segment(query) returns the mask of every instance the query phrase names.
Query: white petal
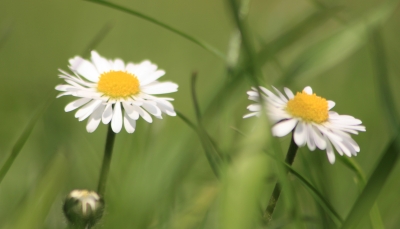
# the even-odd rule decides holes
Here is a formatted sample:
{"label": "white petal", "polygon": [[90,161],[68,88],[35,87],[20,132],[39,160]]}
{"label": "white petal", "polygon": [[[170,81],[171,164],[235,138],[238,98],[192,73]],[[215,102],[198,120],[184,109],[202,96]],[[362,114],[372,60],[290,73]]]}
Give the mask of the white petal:
{"label": "white petal", "polygon": [[157,65],[153,64],[149,61],[147,60],[145,60],[143,61],[137,65],[136,66],[136,67],[132,73],[136,75],[138,78],[141,83],[149,74],[150,74],[157,70]]}
{"label": "white petal", "polygon": [[164,75],[165,75],[165,71],[162,70],[158,70],[153,73],[145,77],[142,77],[140,82],[141,86],[142,84],[143,86],[153,82],[156,81],[156,80]]}
{"label": "white petal", "polygon": [[255,113],[250,113],[243,116],[244,119],[247,118],[255,116],[258,116],[259,114],[259,112],[253,112]]}
{"label": "white petal", "polygon": [[273,126],[272,131],[273,135],[279,137],[285,136],[286,135],[291,132],[298,122],[296,119],[289,119],[278,123]]}
{"label": "white petal", "polygon": [[111,123],[111,127],[112,129],[115,133],[119,133],[121,131],[122,127],[122,117],[121,104],[122,103],[118,102],[116,104],[115,102],[113,116]]}
{"label": "white petal", "polygon": [[163,83],[159,83],[145,86],[141,87],[141,91],[148,94],[162,94],[176,92],[178,87],[178,85],[174,83],[170,82],[161,82]]}
{"label": "white petal", "polygon": [[315,126],[312,126],[312,130],[313,138],[317,147],[322,150],[326,149],[326,144],[327,144],[325,139],[320,132]]}
{"label": "white petal", "polygon": [[92,99],[88,98],[81,98],[79,99],[78,99],[68,104],[67,105],[65,108],[65,112],[68,112],[76,109],[87,103]]}
{"label": "white petal", "polygon": [[72,71],[76,71],[79,74],[84,77],[88,80],[93,82],[97,82],[99,77],[99,73],[95,67],[92,63],[78,56],[71,59],[69,60],[70,66],[71,64],[70,68]]}
{"label": "white petal", "polygon": [[75,117],[79,119],[79,121],[81,121],[85,119],[90,115],[94,112],[93,111],[103,102],[100,100],[94,100],[88,103],[77,111],[75,114]]}
{"label": "white petal", "polygon": [[126,102],[123,102],[123,107],[127,115],[129,115],[130,118],[136,120],[139,118],[139,114],[133,107],[133,106]]}
{"label": "white petal", "polygon": [[133,133],[135,130],[136,125],[136,121],[130,118],[129,117],[126,113],[125,111],[124,118],[124,126],[127,132],[129,133]]}
{"label": "white petal", "polygon": [[293,93],[290,89],[285,87],[284,90],[288,98],[290,99],[294,98],[294,94]]}
{"label": "white petal", "polygon": [[308,136],[307,135],[306,128],[304,123],[300,121],[297,126],[294,132],[294,140],[296,144],[300,147],[305,145],[307,141]]}
{"label": "white petal", "polygon": [[246,108],[250,111],[261,111],[261,107],[262,108],[260,104],[252,104],[250,105]]}
{"label": "white petal", "polygon": [[140,115],[143,119],[150,123],[152,123],[152,119],[150,115],[144,110],[141,107],[137,106],[133,106],[133,107]]}
{"label": "white petal", "polygon": [[104,124],[108,124],[111,120],[113,115],[112,104],[110,103],[109,102],[106,106],[106,107],[102,115],[102,121]]}
{"label": "white petal", "polygon": [[112,66],[112,69],[116,71],[123,71],[125,70],[125,66],[124,62],[120,59],[115,59]]}
{"label": "white petal", "polygon": [[142,107],[153,115],[156,116],[160,116],[161,114],[161,110],[154,104],[146,101],[146,102],[143,103]]}
{"label": "white petal", "polygon": [[126,67],[125,68],[126,71],[130,73],[135,75],[136,70],[135,72],[135,70],[137,67],[138,66],[132,63],[127,63]]}
{"label": "white petal", "polygon": [[92,114],[89,118],[88,121],[86,128],[86,130],[90,133],[94,132],[97,128],[101,120],[102,114],[105,106],[104,105],[100,105]]}
{"label": "white petal", "polygon": [[99,55],[96,51],[92,51],[91,54],[91,59],[93,63],[97,69],[100,75],[101,74],[105,72],[109,72],[111,69],[111,67],[107,59],[104,58]]}
{"label": "white petal", "polygon": [[310,95],[313,93],[312,88],[309,86],[308,86],[304,88],[303,91]]}
{"label": "white petal", "polygon": [[327,144],[326,151],[328,159],[330,163],[330,164],[334,164],[335,160],[335,156],[332,146],[328,140],[326,139]]}
{"label": "white petal", "polygon": [[313,132],[312,126],[309,124],[305,124],[307,138],[307,142],[308,148],[311,150],[309,151],[313,151],[317,148],[316,147],[314,139],[313,135],[314,136],[312,132]]}
{"label": "white petal", "polygon": [[176,111],[175,113],[173,105],[168,101],[169,100],[164,99],[156,99],[155,102],[156,102],[159,109],[163,112],[170,116],[176,116]]}
{"label": "white petal", "polygon": [[273,88],[277,93],[281,100],[285,102],[288,102],[288,100],[279,90],[274,87]]}
{"label": "white petal", "polygon": [[330,100],[328,100],[328,110],[332,109],[335,105],[335,102]]}
{"label": "white petal", "polygon": [[70,92],[64,92],[59,94],[55,97],[58,98],[59,98],[66,95],[71,95],[74,93]]}

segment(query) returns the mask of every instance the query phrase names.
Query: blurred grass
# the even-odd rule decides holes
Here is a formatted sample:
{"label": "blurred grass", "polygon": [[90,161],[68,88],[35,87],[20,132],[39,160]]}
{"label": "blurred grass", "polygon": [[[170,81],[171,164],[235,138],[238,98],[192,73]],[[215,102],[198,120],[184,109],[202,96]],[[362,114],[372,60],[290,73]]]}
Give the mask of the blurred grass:
{"label": "blurred grass", "polygon": [[[205,155],[197,135],[187,124],[177,117],[166,117],[151,124],[138,120],[136,133],[130,135],[123,133],[117,135],[106,196],[107,207],[105,216],[98,228],[262,228],[257,219],[261,216],[277,178],[286,182],[271,228],[324,228],[324,223],[329,223],[326,228],[337,228],[318,205],[324,205],[294,177],[280,175],[276,162],[262,153],[268,140],[287,148],[289,138],[270,139],[267,124],[255,119],[242,119],[248,104],[246,93],[255,80],[247,80],[256,75],[262,85],[286,86],[298,91],[310,84],[317,94],[336,101],[335,111],[360,118],[367,128],[367,132],[354,137],[361,147],[361,153],[354,159],[367,176],[373,178],[366,187],[374,196],[366,198],[370,207],[376,201],[385,228],[400,228],[397,211],[400,200],[392,195],[400,191],[400,185],[396,181],[400,173],[399,167],[394,159],[382,162],[378,168],[393,168],[373,173],[384,153],[385,145],[393,138],[389,120],[384,113],[376,88],[382,74],[370,65],[378,56],[368,51],[370,26],[379,27],[381,40],[385,48],[386,73],[389,87],[393,90],[392,103],[383,107],[398,110],[399,98],[395,89],[398,85],[398,49],[400,14],[395,1],[368,0],[364,1],[270,1],[252,0],[245,9],[232,11],[228,1],[137,1],[119,0],[112,3],[140,12],[209,44],[233,58],[228,63],[185,38],[146,21],[107,7],[83,1],[22,1],[2,0],[0,4],[0,95],[2,126],[0,134],[0,162],[4,163],[11,149],[39,104],[46,99],[43,91],[51,90],[61,82],[57,77],[57,68],[67,70],[68,59],[88,49],[95,34],[108,33],[95,49],[106,58],[119,58],[135,62],[148,58],[168,73],[161,79],[179,83],[179,92],[172,94],[174,106],[191,121],[196,119],[191,98],[190,75],[193,71],[199,72],[196,85],[198,106],[202,108],[201,122],[205,132],[214,140],[227,163],[222,169],[221,182],[216,179]],[[92,135],[85,132],[85,123],[77,122],[72,113],[65,113],[62,108],[73,98],[61,98],[56,100],[39,120],[0,187],[0,228],[62,228],[66,225],[61,212],[62,199],[71,189],[82,188],[95,189],[102,156],[106,128],[103,124]],[[354,173],[338,161],[333,166],[328,163],[325,152],[300,150],[293,166],[294,171],[300,174],[318,191],[342,219],[347,217],[360,195]],[[350,219],[359,221],[357,228],[373,228],[366,209]],[[275,148],[274,155],[282,160],[283,154]],[[245,29],[237,30],[239,23],[245,23]],[[238,37],[238,30],[248,38]],[[248,51],[247,42],[251,43],[250,57]],[[387,183],[377,182],[385,176]],[[287,211],[295,211],[294,218]],[[228,45],[232,36],[233,45]]]}

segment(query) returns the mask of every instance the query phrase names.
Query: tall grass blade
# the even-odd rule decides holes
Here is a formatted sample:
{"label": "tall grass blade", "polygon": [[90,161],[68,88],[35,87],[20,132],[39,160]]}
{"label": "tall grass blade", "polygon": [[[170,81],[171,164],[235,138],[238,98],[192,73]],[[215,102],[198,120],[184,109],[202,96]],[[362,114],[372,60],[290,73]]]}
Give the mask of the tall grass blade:
{"label": "tall grass blade", "polygon": [[110,2],[99,0],[85,0],[91,2],[92,2],[112,8],[121,11],[138,17],[158,25],[174,33],[179,35],[184,38],[196,44],[215,55],[220,58],[224,60],[225,60],[225,55],[221,52],[209,44],[183,32],[158,20],[146,15],[139,12]]}
{"label": "tall grass blade", "polygon": [[91,51],[95,49],[105,37],[106,37],[113,27],[114,26],[110,23],[108,23],[104,25],[99,31],[92,39],[85,49],[82,54],[82,57],[89,57]]}
{"label": "tall grass blade", "polygon": [[292,174],[298,178],[301,182],[310,192],[310,193],[331,218],[338,226],[342,224],[343,223],[343,219],[342,218],[331,205],[317,189],[304,177],[291,166],[289,164],[285,163],[281,160],[280,160],[275,156],[269,153],[266,154],[268,155],[278,162],[279,162]]}
{"label": "tall grass blade", "polygon": [[[196,94],[196,81],[197,73],[193,73],[191,80],[191,84],[192,98],[195,111],[197,120],[197,133],[198,135],[204,150],[209,163],[214,173],[217,177],[219,177],[220,167],[222,163],[222,157],[216,145],[212,140],[204,128],[202,124],[201,113]],[[190,121],[186,118],[182,119],[187,123]],[[182,114],[180,114],[180,118],[182,116],[183,118]]]}
{"label": "tall grass blade", "polygon": [[381,190],[392,170],[397,161],[400,150],[400,134],[399,130],[397,135],[389,144],[367,183],[364,189],[357,199],[350,212],[346,218],[343,224],[342,229],[346,229],[355,228],[362,219],[364,217],[368,214],[375,202],[378,197]]}
{"label": "tall grass blade", "polygon": [[396,127],[399,123],[398,116],[396,109],[396,104],[392,96],[390,84],[389,79],[389,75],[388,70],[386,65],[387,63],[386,57],[385,50],[379,27],[376,27],[372,32],[371,37],[372,51],[371,53],[374,61],[377,85],[379,86],[379,92],[380,100],[383,105],[383,108],[387,117],[388,122],[387,123],[389,128],[391,129],[392,133],[396,133],[396,130],[392,127]]}
{"label": "tall grass blade", "polygon": [[328,9],[315,12],[302,21],[294,27],[263,46],[257,55],[260,65],[262,65],[267,61],[274,57],[278,53],[287,47],[293,44],[302,38],[322,25],[330,19],[340,11],[340,8],[331,8],[333,9]]}
{"label": "tall grass blade", "polygon": [[354,53],[366,44],[368,40],[368,28],[378,25],[386,21],[393,12],[398,2],[397,0],[392,1],[383,4],[375,9],[365,17],[350,23],[341,30],[330,37],[319,42],[309,48],[299,55],[287,69],[280,81],[281,84],[287,84],[296,78],[306,77],[310,78],[320,74],[338,64]]}
{"label": "tall grass blade", "polygon": [[30,120],[13,146],[10,154],[0,170],[0,184],[12,165],[14,161],[17,157],[22,148],[26,142],[36,123],[46,110],[49,105],[53,102],[55,97],[54,93],[50,93],[50,95],[47,100],[43,103],[41,107],[38,108],[36,112]]}
{"label": "tall grass blade", "polygon": [[238,30],[240,31],[242,44],[244,52],[244,58],[247,60],[248,66],[249,77],[253,84],[256,86],[260,85],[260,79],[262,75],[259,66],[255,50],[253,38],[251,32],[248,27],[245,18],[242,18],[240,12],[241,7],[240,6],[239,1],[233,0],[228,0],[228,5],[229,3],[231,13]]}
{"label": "tall grass blade", "polygon": [[221,223],[219,228],[224,229],[242,229],[257,228],[256,226],[261,216],[259,209],[259,201],[262,195],[262,189],[268,170],[265,166],[269,160],[265,154],[259,154],[251,156],[243,156],[230,165],[223,177],[223,187],[221,193]]}
{"label": "tall grass blade", "polygon": [[67,169],[67,165],[65,162],[65,157],[61,153],[57,153],[51,161],[48,167],[40,177],[40,179],[35,189],[22,205],[16,212],[11,223],[1,228],[8,229],[14,229],[37,228],[44,228],[43,225],[48,214],[65,181]]}

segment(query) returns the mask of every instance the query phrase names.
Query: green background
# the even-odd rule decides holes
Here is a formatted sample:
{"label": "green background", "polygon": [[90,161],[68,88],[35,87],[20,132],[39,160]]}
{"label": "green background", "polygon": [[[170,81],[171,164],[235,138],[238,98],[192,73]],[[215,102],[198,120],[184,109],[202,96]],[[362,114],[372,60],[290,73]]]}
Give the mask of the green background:
{"label": "green background", "polygon": [[[260,228],[257,218],[265,207],[276,180],[276,163],[259,148],[268,141],[279,143],[283,151],[278,153],[282,158],[288,146],[290,137],[269,139],[269,125],[259,125],[257,118],[242,120],[248,103],[246,92],[253,84],[246,73],[222,94],[218,92],[231,81],[228,69],[236,71],[245,56],[233,65],[186,39],[146,20],[92,2],[56,0],[0,0],[0,166],[5,162],[19,136],[40,105],[50,96],[56,97],[55,86],[64,82],[57,77],[59,69],[68,70],[68,59],[84,53],[99,33],[101,39],[94,49],[108,59],[121,58],[126,62],[139,62],[147,58],[167,72],[160,81],[172,81],[179,84],[178,92],[172,94],[174,107],[190,119],[196,121],[191,96],[190,81],[193,70],[198,72],[197,88],[198,100],[204,114],[202,123],[219,148],[231,160],[220,183],[213,174],[196,133],[178,117],[167,116],[150,124],[140,119],[135,133],[127,134],[124,130],[117,134],[105,200],[107,204],[105,215],[97,228]],[[270,43],[272,48],[279,48],[266,63],[261,63],[262,85],[269,88],[271,84],[282,90],[284,86],[297,92],[310,85],[316,94],[336,102],[335,111],[361,119],[368,130],[354,137],[362,149],[355,159],[368,178],[372,173],[386,146],[393,136],[390,131],[395,124],[385,116],[385,105],[381,99],[378,86],[382,76],[377,73],[378,62],[371,36],[378,29],[381,36],[391,91],[395,104],[389,108],[396,111],[399,102],[400,16],[397,4],[385,5],[387,1],[370,0],[334,1],[253,0],[249,3],[247,24],[257,52]],[[66,223],[61,210],[64,197],[73,189],[96,189],[107,128],[102,123],[94,133],[86,133],[86,121],[78,122],[72,113],[64,113],[64,106],[74,98],[63,97],[54,101],[40,118],[16,160],[0,185],[0,228],[66,228]],[[227,1],[203,0],[120,0],[115,3],[145,14],[208,43],[232,58],[232,38],[238,33]],[[324,151],[311,152],[304,146],[299,151],[293,166],[317,188],[343,218],[347,216],[360,192],[354,173],[341,162],[338,153],[335,165],[329,164]],[[285,188],[277,207],[273,226],[285,228],[335,228],[334,224],[300,182],[294,176],[289,176],[290,186]],[[399,210],[400,168],[397,164],[392,171],[377,200],[383,223],[386,228],[400,228]],[[357,228],[372,228],[369,218],[365,214]],[[290,209],[301,216],[300,223],[290,218]],[[318,13],[322,16],[305,22],[311,15]],[[285,40],[283,35],[293,31]]]}

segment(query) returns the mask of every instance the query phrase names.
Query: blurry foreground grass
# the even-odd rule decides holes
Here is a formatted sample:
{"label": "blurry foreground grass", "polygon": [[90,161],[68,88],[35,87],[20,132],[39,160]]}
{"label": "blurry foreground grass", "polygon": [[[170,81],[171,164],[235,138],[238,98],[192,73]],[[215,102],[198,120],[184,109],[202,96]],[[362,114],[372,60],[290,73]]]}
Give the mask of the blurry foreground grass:
{"label": "blurry foreground grass", "polygon": [[[399,212],[400,168],[397,164],[398,146],[397,134],[400,75],[399,32],[400,15],[397,1],[260,1],[223,1],[125,1],[112,1],[119,6],[145,14],[206,44],[224,55],[219,55],[172,31],[131,14],[102,5],[84,1],[24,1],[2,0],[0,4],[0,116],[2,123],[0,130],[0,166],[3,166],[34,114],[60,81],[57,77],[57,68],[66,69],[68,59],[94,48],[109,58],[119,58],[137,63],[147,58],[166,71],[166,78],[179,84],[179,92],[172,94],[174,107],[203,131],[197,133],[180,118],[166,116],[149,124],[139,119],[135,134],[119,133],[116,138],[105,198],[106,208],[103,219],[95,228],[172,228],[176,229],[225,228],[233,229],[264,228],[261,218],[276,181],[282,182],[283,191],[269,228],[400,228]],[[0,228],[65,228],[67,224],[62,212],[62,201],[72,189],[96,189],[106,136],[107,127],[102,125],[91,135],[85,131],[86,122],[77,122],[71,113],[64,113],[64,107],[72,98],[61,98],[52,102],[35,124],[26,142],[0,184]],[[324,151],[309,152],[307,148],[300,148],[292,168],[293,172],[287,176],[282,162],[291,138],[276,139],[270,136],[269,124],[265,118],[242,119],[248,103],[246,91],[257,82],[264,86],[287,87],[297,91],[310,84],[318,95],[336,101],[335,111],[360,118],[368,131],[354,137],[362,149],[360,154],[350,160],[339,158],[333,166],[329,164]],[[217,179],[203,149],[207,152],[218,152],[223,160]],[[193,71],[197,72],[196,92],[199,111],[194,110],[190,80]],[[365,174],[365,185],[360,174]]]}

